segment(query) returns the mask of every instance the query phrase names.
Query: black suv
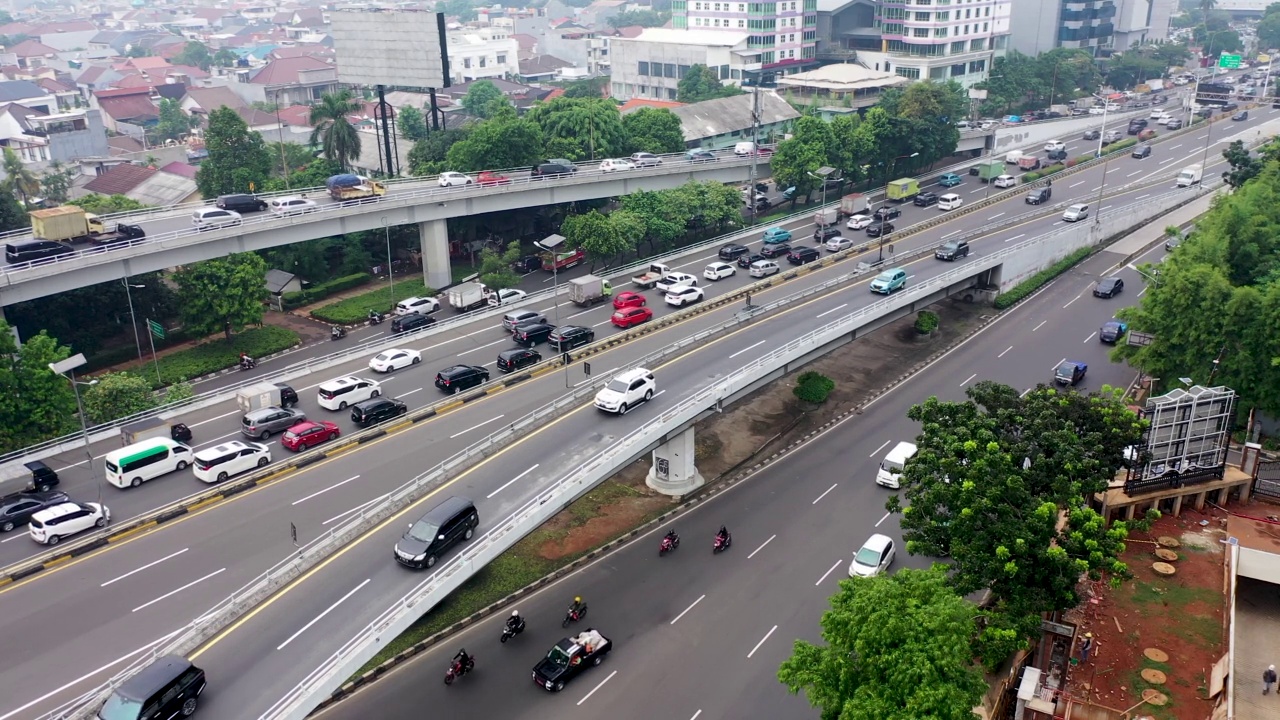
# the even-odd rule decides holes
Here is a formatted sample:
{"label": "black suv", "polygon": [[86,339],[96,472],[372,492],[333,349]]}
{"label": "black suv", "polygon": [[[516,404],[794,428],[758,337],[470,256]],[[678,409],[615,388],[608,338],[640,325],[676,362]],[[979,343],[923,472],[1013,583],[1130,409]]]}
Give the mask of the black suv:
{"label": "black suv", "polygon": [[1129,122],[1127,134],[1132,135],[1137,135],[1147,127],[1147,119],[1137,118]]}
{"label": "black suv", "polygon": [[551,333],[555,330],[555,326],[545,322],[534,322],[520,325],[513,330],[513,339],[519,344],[530,347],[547,340]]}
{"label": "black suv", "polygon": [[1136,146],[1131,155],[1132,158],[1139,159],[1149,157],[1151,153],[1151,146],[1146,144]]}
{"label": "black suv", "polygon": [[60,491],[49,492],[21,492],[0,499],[0,532],[8,532],[20,525],[25,525],[35,513],[52,506],[70,501],[69,495]]}
{"label": "black suv", "polygon": [[881,221],[876,221],[866,227],[865,231],[868,237],[878,237],[891,232],[895,229],[892,223]]}
{"label": "black suv", "polygon": [[918,193],[913,200],[913,204],[920,207],[926,207],[936,205],[939,199],[936,193],[926,191]]}
{"label": "black suv", "polygon": [[299,401],[296,391],[289,385],[282,383],[274,383],[275,387],[279,389],[280,393],[280,406],[283,408],[289,408],[297,405]]}
{"label": "black suv", "polygon": [[896,207],[886,205],[877,208],[873,215],[874,220],[885,221],[895,219],[901,215],[901,210]]}
{"label": "black suv", "polygon": [[757,253],[741,256],[737,261],[737,265],[742,268],[747,269],[751,266],[751,264],[759,260],[768,259],[765,255]]}
{"label": "black suv", "polygon": [[535,350],[522,348],[504,351],[497,356],[496,367],[503,372],[511,372],[521,368],[536,364],[542,360],[542,356]]}
{"label": "black suv", "polygon": [[815,242],[825,243],[828,239],[842,235],[842,231],[837,226],[834,225],[816,229],[813,235]]}
{"label": "black suv", "polygon": [[1058,161],[1065,160],[1067,156],[1067,152],[1064,148],[1063,150],[1047,151],[1046,156],[1049,161]]}
{"label": "black suv", "polygon": [[164,656],[156,660],[123,682],[111,695],[95,717],[116,720],[149,720],[156,718],[188,717],[195,713],[198,705],[198,698],[206,686],[205,672],[184,658],[177,656]]}
{"label": "black suv", "polygon": [[448,368],[438,373],[435,379],[436,387],[448,393],[456,393],[482,384],[489,381],[489,372],[486,368],[479,366],[457,365]]}
{"label": "black suv", "polygon": [[789,244],[783,243],[777,244],[765,245],[762,249],[760,254],[762,259],[772,259],[789,253],[791,249]]}
{"label": "black suv", "polygon": [[566,352],[580,346],[593,342],[595,338],[595,331],[589,327],[575,326],[561,326],[551,333],[547,339],[549,346],[557,352]]}
{"label": "black suv", "polygon": [[244,213],[264,211],[268,208],[267,202],[249,194],[230,194],[218,196],[215,204],[219,208]]}
{"label": "black suv", "polygon": [[1026,204],[1037,205],[1046,202],[1051,198],[1052,192],[1050,186],[1043,186],[1029,191],[1025,198]]}
{"label": "black suv", "polygon": [[731,261],[750,253],[749,248],[743,245],[730,243],[720,248],[718,252],[718,257],[724,261]]}
{"label": "black suv", "polygon": [[815,248],[804,246],[796,246],[787,257],[788,261],[792,264],[797,265],[802,265],[817,260],[820,255],[819,251]]}
{"label": "black suv", "polygon": [[351,419],[357,426],[364,428],[407,413],[407,405],[398,399],[381,396],[357,403],[352,406]]}
{"label": "black suv", "polygon": [[570,175],[576,172],[578,168],[570,161],[562,159],[551,159],[532,168],[529,174],[533,177],[552,177],[564,175]]}
{"label": "black suv", "polygon": [[935,258],[948,261],[953,261],[965,257],[969,254],[969,243],[963,240],[947,241],[935,250]]}
{"label": "black suv", "polygon": [[430,510],[414,523],[396,544],[394,550],[395,559],[403,565],[417,569],[432,568],[441,554],[460,541],[472,539],[478,523],[478,514],[472,500],[455,496],[448,498]]}
{"label": "black suv", "polygon": [[391,324],[392,332],[396,334],[412,331],[428,326],[436,322],[434,317],[423,315],[420,313],[411,313],[411,314],[400,316],[393,320]]}

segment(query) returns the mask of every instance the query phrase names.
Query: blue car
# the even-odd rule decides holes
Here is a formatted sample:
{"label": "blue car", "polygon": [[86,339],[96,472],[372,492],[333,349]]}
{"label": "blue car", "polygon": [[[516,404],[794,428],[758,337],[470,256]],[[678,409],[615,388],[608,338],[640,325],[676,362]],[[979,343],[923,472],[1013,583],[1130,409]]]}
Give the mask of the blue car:
{"label": "blue car", "polygon": [[1100,329],[1099,334],[1099,340],[1104,343],[1110,344],[1114,344],[1118,342],[1123,338],[1127,331],[1127,324],[1123,322],[1114,320],[1106,322]]}
{"label": "blue car", "polygon": [[1087,372],[1087,364],[1075,361],[1065,360],[1056,367],[1054,377],[1055,382],[1060,385],[1068,385],[1073,386],[1083,380]]}
{"label": "blue car", "polygon": [[776,244],[787,243],[792,239],[792,235],[790,231],[780,227],[773,227],[764,231],[762,240],[766,244]]}
{"label": "blue car", "polygon": [[938,183],[943,187],[949,188],[957,186],[961,184],[963,180],[959,175],[952,173],[946,173],[939,178]]}

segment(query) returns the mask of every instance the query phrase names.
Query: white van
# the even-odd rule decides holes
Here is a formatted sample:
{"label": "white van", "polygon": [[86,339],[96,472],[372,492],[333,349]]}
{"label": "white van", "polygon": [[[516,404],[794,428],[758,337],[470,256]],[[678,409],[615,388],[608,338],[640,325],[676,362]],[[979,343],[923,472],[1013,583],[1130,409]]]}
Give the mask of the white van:
{"label": "white van", "polygon": [[876,476],[876,483],[889,488],[896,489],[900,488],[900,476],[905,465],[917,452],[917,446],[908,442],[899,442],[885,457],[880,464]]}
{"label": "white van", "polygon": [[1024,153],[1021,151],[1015,150],[1006,154],[1004,162],[1007,164],[1016,164],[1024,157]]}
{"label": "white van", "polygon": [[203,450],[195,454],[193,470],[196,478],[206,483],[222,482],[235,475],[257,468],[263,467],[270,463],[271,457],[270,449],[264,444],[232,440],[216,447]]}
{"label": "white van", "polygon": [[1199,165],[1185,167],[1178,175],[1176,181],[1176,186],[1180,188],[1193,186],[1201,181],[1201,169]]}
{"label": "white van", "polygon": [[105,474],[107,482],[119,488],[136,487],[142,483],[171,472],[184,469],[193,462],[193,452],[190,447],[169,438],[160,437],[145,440],[108,453],[105,457]]}
{"label": "white van", "polygon": [[754,154],[757,149],[756,143],[749,141],[735,143],[734,154],[738,156],[748,156]]}

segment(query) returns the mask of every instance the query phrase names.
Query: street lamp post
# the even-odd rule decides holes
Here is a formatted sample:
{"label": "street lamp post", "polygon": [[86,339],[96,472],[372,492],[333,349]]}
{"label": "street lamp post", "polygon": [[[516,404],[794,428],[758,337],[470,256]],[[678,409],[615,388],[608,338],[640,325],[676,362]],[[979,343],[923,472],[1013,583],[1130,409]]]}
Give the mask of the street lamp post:
{"label": "street lamp post", "polygon": [[127,276],[121,280],[126,290],[126,292],[131,324],[135,338],[135,343],[139,359],[142,360],[143,356],[140,343],[140,338],[134,310],[131,298],[131,289],[142,289],[147,286],[140,284],[131,284]]}
{"label": "street lamp post", "polygon": [[[918,157],[919,153],[915,152],[898,156],[892,159],[888,165],[885,189],[886,199],[887,201],[887,184],[891,181],[892,173],[892,168],[898,159]],[[883,263],[884,258],[884,254],[883,250],[888,233],[883,232],[883,228],[878,241],[878,259],[877,264]],[[881,220],[882,223],[887,223],[887,220]]]}
{"label": "street lamp post", "polygon": [[555,250],[567,240],[562,236],[557,234],[553,234],[540,241],[535,242],[535,245],[550,252],[552,256],[553,274],[553,292],[555,317],[557,327],[560,323],[559,313],[558,282],[558,258]]}
{"label": "street lamp post", "polygon": [[815,172],[809,172],[810,176],[819,179],[822,184],[822,207],[825,209],[827,194],[827,179],[829,175],[835,172],[834,168],[826,166],[822,166]]}
{"label": "street lamp post", "polygon": [[381,220],[384,227],[384,233],[386,244],[388,265],[387,265],[389,284],[389,291],[391,295],[392,305],[396,303],[394,291],[394,285],[391,244],[389,233],[389,222],[386,216],[382,216]]}
{"label": "street lamp post", "polygon": [[83,354],[79,353],[62,361],[48,364],[49,369],[56,374],[63,375],[68,378],[72,385],[76,400],[86,455],[91,477],[97,489],[99,502],[101,502],[101,483],[97,482],[87,427],[87,422],[79,390],[80,385],[93,386],[99,382],[95,379],[88,382],[76,381],[74,370],[88,363]]}

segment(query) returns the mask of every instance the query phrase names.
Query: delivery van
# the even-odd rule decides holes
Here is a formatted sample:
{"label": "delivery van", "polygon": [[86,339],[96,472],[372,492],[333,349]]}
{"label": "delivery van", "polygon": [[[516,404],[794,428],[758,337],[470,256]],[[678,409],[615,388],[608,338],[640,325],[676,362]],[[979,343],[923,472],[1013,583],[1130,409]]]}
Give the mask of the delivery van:
{"label": "delivery van", "polygon": [[899,442],[889,452],[881,462],[876,475],[876,483],[892,489],[898,489],[900,485],[900,477],[905,465],[917,452],[917,446],[908,442]]}
{"label": "delivery van", "polygon": [[1183,168],[1177,177],[1176,182],[1176,187],[1190,187],[1200,182],[1201,178],[1201,169],[1199,165],[1194,165]]}

